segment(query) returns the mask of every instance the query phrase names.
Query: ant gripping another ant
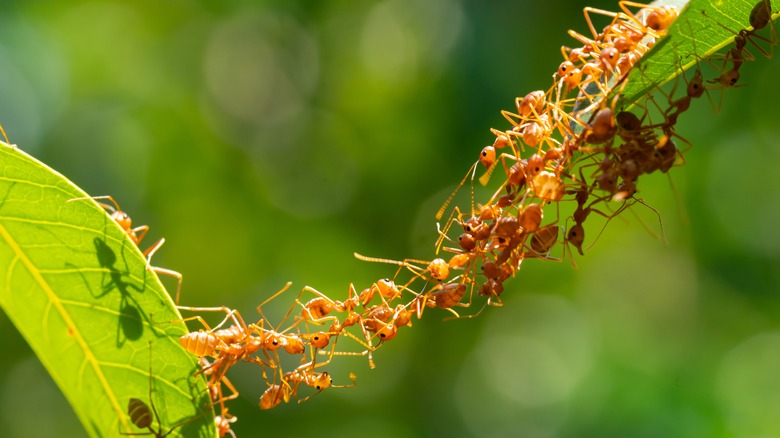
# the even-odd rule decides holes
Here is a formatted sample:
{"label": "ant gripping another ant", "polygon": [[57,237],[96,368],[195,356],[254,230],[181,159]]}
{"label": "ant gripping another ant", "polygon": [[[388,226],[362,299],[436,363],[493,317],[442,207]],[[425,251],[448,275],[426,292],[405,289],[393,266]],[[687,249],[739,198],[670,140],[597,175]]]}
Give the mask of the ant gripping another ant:
{"label": "ant gripping another ant", "polygon": [[[516,112],[501,112],[512,126],[507,131],[493,130],[495,141],[485,149],[435,216],[441,220],[457,191],[471,178],[471,210],[465,216],[456,205],[436,244],[437,255],[444,241],[456,242],[447,234],[454,223],[464,228],[455,246],[444,250],[455,253],[449,261],[438,257],[430,261],[414,259],[398,261],[357,256],[363,260],[397,265],[393,279],[381,279],[359,293],[352,284],[344,301],[333,299],[311,287],[303,288],[280,323],[274,327],[261,311],[264,303],[257,307],[262,319],[248,325],[236,311],[224,307],[214,308],[181,307],[185,310],[225,312],[225,319],[213,329],[198,317],[205,328],[181,337],[182,346],[203,359],[200,374],[208,375],[212,401],[223,407],[216,421],[221,434],[231,433],[229,424],[236,420],[224,409],[222,388],[227,370],[241,361],[261,365],[267,388],[260,399],[260,409],[269,409],[294,397],[304,402],[314,395],[299,398],[299,389],[309,387],[319,392],[333,386],[329,373],[320,369],[338,355],[367,355],[373,369],[372,351],[397,336],[399,327],[410,324],[415,310],[419,319],[426,306],[443,308],[460,318],[454,307],[469,307],[475,288],[489,305],[500,306],[505,280],[515,275],[525,257],[551,259],[550,252],[559,241],[564,245],[564,256],[569,244],[583,255],[584,223],[593,212],[609,221],[635,202],[637,176],[659,170],[666,172],[676,163],[679,152],[672,138],[678,117],[707,90],[700,71],[696,71],[683,97],[665,94],[669,106],[654,101],[664,120],[658,125],[603,104],[615,92],[637,60],[662,36],[678,13],[674,8],[651,7],[627,1],[619,2],[623,12],[613,13],[592,8],[584,10],[592,38],[571,32],[584,47],[570,50],[548,92],[538,90],[515,100]],[[473,183],[479,163],[488,169],[479,180],[485,186],[500,160],[507,178],[486,204],[475,208]],[[567,200],[571,194],[577,203],[572,227],[558,225],[558,220],[542,225],[543,207]],[[744,48],[750,35],[739,33],[738,49],[726,57],[723,70],[732,62],[733,72],[708,83],[735,86],[741,64],[748,56]],[[573,151],[586,155],[600,168],[586,180],[580,164],[580,181],[571,176],[577,171]],[[113,214],[122,211],[110,197],[113,206],[103,206],[138,245],[149,227],[124,226]],[[138,418],[149,417],[143,423],[153,435],[163,436],[161,428],[153,430],[151,418],[156,411],[134,398]],[[340,334],[354,338],[366,350],[360,353],[334,351]],[[770,25],[764,0],[751,12],[751,24],[757,29]],[[278,351],[282,348],[291,355],[301,355],[301,365],[282,371]],[[600,34],[592,22],[589,13],[611,17],[611,22]],[[414,292],[416,281],[435,284],[428,292]],[[609,201],[625,201],[616,211],[598,205]],[[149,259],[162,243],[162,239],[143,253]],[[412,297],[401,304],[394,300],[403,299],[407,290]],[[566,96],[577,89],[582,93],[575,99]],[[521,157],[526,145],[531,149],[531,156]],[[578,186],[564,184],[565,178],[574,179]],[[329,354],[328,360],[318,364],[317,357]],[[593,196],[594,188],[608,193]],[[266,370],[273,370],[273,377],[266,376]],[[499,153],[501,148],[509,148],[509,153]],[[307,301],[303,293],[315,295]],[[559,133],[563,140],[553,138]]]}
{"label": "ant gripping another ant", "polygon": [[[707,80],[708,84],[715,84],[708,88],[723,90],[734,87],[742,86],[746,84],[737,84],[740,78],[740,69],[745,61],[753,61],[756,57],[746,48],[748,41],[762,54],[768,59],[773,58],[775,47],[778,41],[777,33],[772,20],[771,2],[767,0],[759,0],[752,9],[748,18],[751,29],[744,28],[738,31],[733,30],[709,15],[704,10],[700,11],[705,17],[730,33],[734,34],[734,46],[726,54],[722,55],[723,63],[720,68],[711,62],[712,56],[707,59],[708,63],[721,72],[718,78]],[[768,25],[771,29],[769,38],[757,34],[758,30],[765,29]],[[768,51],[757,42],[762,41],[768,43],[769,47]],[[716,109],[716,113],[722,105],[723,94],[721,90],[720,103]],[[728,62],[731,62],[731,68],[727,70]],[[695,40],[691,38],[695,45]]]}
{"label": "ant gripping another ant", "polygon": [[354,373],[350,373],[349,377],[352,383],[345,385],[333,385],[332,379],[328,372],[318,372],[314,371],[315,367],[313,363],[307,363],[283,375],[280,384],[271,384],[261,396],[259,406],[261,410],[266,410],[274,408],[283,401],[286,403],[293,398],[297,398],[299,389],[302,385],[310,387],[316,390],[316,392],[301,399],[298,399],[298,403],[303,403],[312,397],[329,388],[350,388],[355,386],[356,382],[356,377]]}

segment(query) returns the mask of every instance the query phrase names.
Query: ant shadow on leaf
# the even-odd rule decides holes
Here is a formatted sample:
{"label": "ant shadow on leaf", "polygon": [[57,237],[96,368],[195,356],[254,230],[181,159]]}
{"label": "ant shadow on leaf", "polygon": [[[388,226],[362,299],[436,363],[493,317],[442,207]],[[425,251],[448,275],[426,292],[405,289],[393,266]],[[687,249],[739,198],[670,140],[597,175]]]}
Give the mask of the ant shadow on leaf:
{"label": "ant shadow on leaf", "polygon": [[[155,380],[162,381],[164,377],[155,375],[152,370],[152,342],[149,341],[149,383],[147,399],[133,397],[128,400],[127,414],[131,422],[136,429],[144,429],[148,431],[136,432],[123,432],[120,427],[119,435],[166,437],[178,428],[183,436],[210,436],[206,427],[210,420],[206,422],[198,420],[213,414],[208,393],[201,392],[196,396],[192,393],[193,387],[191,380],[189,385],[192,399],[196,407],[196,411],[193,415],[181,419],[169,426],[166,431],[160,414],[165,415],[168,410],[164,403],[159,405],[165,399],[159,394],[155,397],[156,392],[153,386]],[[181,381],[177,378],[174,382]]]}
{"label": "ant shadow on leaf", "polygon": [[95,237],[93,242],[100,267],[108,269],[108,274],[103,276],[101,283],[101,292],[92,295],[99,299],[116,289],[120,293],[121,299],[119,309],[119,328],[117,332],[117,346],[121,347],[124,341],[120,337],[120,330],[128,340],[138,340],[143,334],[142,314],[140,307],[130,291],[143,292],[144,289],[126,281],[123,277],[130,274],[119,270],[115,266],[117,259],[116,254],[107,244],[105,240]]}
{"label": "ant shadow on leaf", "polygon": [[[118,313],[119,318],[116,335],[116,345],[120,349],[127,340],[134,341],[142,337],[145,323],[153,328],[153,322],[148,314],[142,311],[142,307],[135,297],[135,293],[144,293],[146,288],[145,279],[147,271],[143,270],[144,280],[141,287],[128,280],[131,276],[123,250],[122,257],[124,268],[117,266],[118,258],[116,253],[107,243],[105,238],[95,237],[93,243],[98,264],[104,271],[98,291],[93,290],[92,283],[80,272],[84,282],[93,297],[99,299],[111,294],[115,290],[119,292],[120,298]],[[158,333],[158,337],[167,335]]]}

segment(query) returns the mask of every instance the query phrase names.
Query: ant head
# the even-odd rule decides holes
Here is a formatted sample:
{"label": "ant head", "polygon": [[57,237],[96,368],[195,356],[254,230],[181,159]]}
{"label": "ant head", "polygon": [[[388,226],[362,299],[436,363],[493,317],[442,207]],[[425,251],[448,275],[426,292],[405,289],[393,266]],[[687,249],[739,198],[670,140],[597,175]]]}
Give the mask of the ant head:
{"label": "ant head", "polygon": [[480,154],[479,160],[481,164],[488,168],[492,167],[496,160],[496,152],[494,146],[486,146]]}
{"label": "ant head", "polygon": [[567,234],[567,241],[577,248],[580,255],[584,255],[582,248],[582,245],[584,241],[584,229],[581,224],[576,224],[572,226]]}
{"label": "ant head", "polygon": [[272,351],[276,350],[284,345],[284,341],[283,343],[281,337],[278,333],[268,331],[264,333],[262,344],[262,349]]}
{"label": "ant head", "polygon": [[392,280],[388,278],[384,278],[377,281],[376,286],[382,297],[392,300],[401,297],[401,292],[397,288],[395,284]]}
{"label": "ant head", "polygon": [[538,154],[534,154],[528,158],[526,169],[526,174],[531,177],[538,175],[544,168],[544,160],[542,156]]}
{"label": "ant head", "polygon": [[312,386],[319,391],[324,390],[328,388],[332,385],[332,379],[327,372],[322,372],[316,379]]}
{"label": "ant head", "polygon": [[397,334],[397,329],[396,325],[391,323],[385,325],[377,331],[377,334],[382,341],[388,341],[394,338]]}
{"label": "ant head", "polygon": [[317,332],[309,336],[309,341],[312,346],[316,348],[322,348],[326,347],[329,343],[329,335],[324,332]]}
{"label": "ant head", "polygon": [[702,96],[705,90],[703,83],[703,77],[701,71],[697,68],[694,72],[694,76],[690,82],[688,83],[686,91],[688,96],[692,98],[697,98]]}

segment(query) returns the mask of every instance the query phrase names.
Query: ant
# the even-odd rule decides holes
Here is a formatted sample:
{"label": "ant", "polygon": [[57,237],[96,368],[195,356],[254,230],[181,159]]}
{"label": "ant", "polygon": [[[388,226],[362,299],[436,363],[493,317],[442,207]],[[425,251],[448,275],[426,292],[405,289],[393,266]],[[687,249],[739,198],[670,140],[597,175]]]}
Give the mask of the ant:
{"label": "ant", "polygon": [[[606,40],[621,53],[635,50],[638,46],[643,46],[642,54],[649,48],[642,42],[647,35],[656,40],[660,35],[657,31],[646,26],[628,7],[631,6],[644,8],[639,12],[648,11],[648,5],[644,5],[637,3],[622,1],[618,3],[623,12],[612,12],[586,6],[583,10],[586,20],[593,36],[598,39]],[[598,14],[603,16],[612,17],[611,23],[605,27],[601,34],[597,33],[590,16],[590,13]]]}
{"label": "ant", "polygon": [[575,66],[573,62],[566,60],[560,64],[558,69],[555,74],[558,78],[557,85],[558,89],[563,88],[563,92],[567,94],[577,88],[582,95],[592,103],[597,97],[590,94],[586,90],[587,84],[598,83],[599,75],[586,75],[583,70]]}
{"label": "ant", "polygon": [[[776,31],[774,31],[774,25],[771,19],[771,3],[767,0],[760,0],[750,12],[749,20],[752,30],[742,29],[738,32],[733,30],[715,19],[702,10],[701,13],[706,17],[722,28],[735,35],[734,39],[736,51],[741,53],[740,60],[754,60],[755,58],[745,47],[748,41],[761,53],[768,59],[772,59],[774,47],[777,43]],[[769,25],[770,23],[773,31],[769,38],[759,35],[755,32]],[[769,43],[770,47],[770,52],[768,52],[758,44],[757,39]]]}
{"label": "ant", "polygon": [[[347,352],[331,350],[330,356],[326,362],[317,364],[318,367],[323,366],[330,362],[334,356],[368,356],[370,368],[375,368],[372,355],[383,343],[396,337],[399,327],[407,325],[411,326],[411,317],[415,311],[406,309],[409,305],[397,305],[394,310],[386,302],[381,304],[372,306],[359,315],[357,314],[353,317],[349,317],[341,324],[335,322],[331,325],[330,332],[338,334],[345,333],[366,348],[361,352]],[[344,329],[355,324],[359,324],[365,338],[367,342],[364,342]],[[421,315],[422,309],[419,302],[422,295],[418,295],[413,301],[418,303],[417,311],[418,319]],[[374,338],[379,338],[380,342],[376,347],[372,342]],[[375,335],[370,337],[369,332]],[[328,354],[326,351],[320,354]]]}
{"label": "ant", "polygon": [[467,307],[471,304],[461,302],[465,294],[467,287],[466,283],[458,282],[456,283],[450,283],[439,285],[427,293],[428,300],[425,304],[431,307],[437,307],[445,309],[452,313],[456,318],[460,318],[460,316],[452,307],[456,306]]}
{"label": "ant", "polygon": [[[198,311],[208,311],[225,312],[226,316],[216,327],[211,328],[202,317],[198,315],[180,320],[172,321],[173,322],[184,322],[192,320],[198,320],[207,330],[200,329],[196,332],[190,332],[180,337],[180,343],[187,351],[199,357],[211,356],[219,353],[228,350],[230,344],[237,344],[237,337],[244,336],[239,342],[243,342],[250,337],[250,332],[239,313],[224,306],[220,307],[192,307],[180,306],[177,308],[181,310]],[[239,327],[239,329],[230,328],[225,330],[217,330],[230,320],[233,321],[235,327]],[[240,331],[239,335],[236,330]]]}
{"label": "ant", "polygon": [[[109,200],[113,205],[101,202],[96,203],[109,213],[112,220],[117,223],[123,231],[133,242],[138,247],[150,228],[148,225],[143,225],[133,228],[132,220],[128,214],[122,211],[117,201],[110,195],[103,196],[75,198],[67,200],[67,202],[90,199],[94,201],[101,200]],[[181,273],[171,270],[159,267],[151,266],[151,259],[154,254],[164,243],[165,239],[161,238],[141,253],[147,259],[146,269],[161,275],[165,275],[176,278],[178,282],[175,298],[175,304],[178,306],[183,278]]]}
{"label": "ant", "polygon": [[[287,319],[297,304],[302,307],[301,313],[296,322],[284,331],[290,330],[295,327],[303,320],[307,326],[309,322],[319,325],[330,322],[329,330],[310,333],[306,336],[312,348],[312,361],[316,357],[317,351],[326,347],[330,342],[330,338],[343,334],[357,342],[366,349],[370,368],[375,368],[371,352],[375,350],[372,344],[372,338],[365,326],[363,315],[354,310],[359,306],[366,307],[378,292],[382,300],[386,304],[385,298],[397,297],[401,294],[390,279],[383,279],[376,282],[370,287],[358,294],[353,284],[349,286],[348,298],[344,302],[331,299],[321,292],[309,286],[304,287],[283,319]],[[329,362],[334,355],[354,355],[350,353],[340,353],[335,351],[335,341],[331,344],[330,357],[323,365]],[[316,296],[304,304],[300,301],[304,292],[310,292]],[[355,325],[359,326],[363,339],[346,329]],[[336,315],[331,315],[332,311],[346,314],[342,323]],[[260,309],[270,299],[257,307]]]}
{"label": "ant", "polygon": [[534,252],[530,255],[551,260],[558,260],[549,256],[550,251],[557,241],[560,227],[555,223],[540,227],[532,234],[530,242],[531,250]]}
{"label": "ant", "polygon": [[706,92],[712,104],[712,100],[704,85],[704,80],[701,70],[698,66],[694,69],[694,75],[689,81],[681,64],[680,71],[686,86],[685,95],[677,99],[673,98],[679,84],[679,80],[675,82],[670,93],[665,92],[656,84],[652,85],[666,97],[670,106],[664,111],[652,95],[648,97],[665,118],[662,123],[649,126],[644,129],[660,129],[663,134],[655,146],[655,153],[653,154],[658,166],[664,173],[675,164],[675,157],[678,153],[682,160],[685,151],[678,151],[671,139],[675,136],[690,147],[690,142],[683,137],[676,133],[675,129],[679,116],[690,108],[692,100],[700,98]]}
{"label": "ant", "polygon": [[[338,324],[338,317],[329,314],[335,310],[339,312],[346,311],[350,312],[360,303],[356,297],[344,303],[334,300],[306,285],[301,291],[275,330],[269,330],[268,333],[277,333],[283,337],[285,351],[290,354],[302,354],[302,363],[305,359],[305,339],[312,346],[311,353],[313,360],[317,351],[328,346],[331,336],[341,334],[332,330],[328,332],[320,331],[313,333],[308,329],[309,322],[319,325],[326,324],[329,320],[334,325]],[[296,320],[292,325],[280,332],[282,324],[288,319],[297,305],[301,305],[302,309],[300,316],[296,316]],[[281,290],[256,307],[263,320],[267,321],[261,309],[280,294],[284,292],[287,287]],[[295,329],[302,320],[307,326],[307,334],[286,334],[289,330]],[[306,303],[301,303],[301,297],[306,290],[313,293],[317,296]],[[350,285],[350,299],[355,288]],[[335,350],[335,341],[331,347]]]}
{"label": "ant", "polygon": [[[476,175],[477,165],[480,161],[478,159],[470,168],[462,180],[444,202],[435,215],[436,220],[441,220],[450,204],[460,189],[470,177],[471,185],[471,193],[472,211],[474,211],[474,190],[473,181]],[[493,163],[488,169],[486,175],[492,173]],[[448,222],[449,223],[452,219],[455,212],[454,210]],[[493,156],[495,156],[495,152],[493,152]],[[484,149],[482,153],[485,153]],[[481,155],[480,159],[482,159]]]}
{"label": "ant", "polygon": [[[224,375],[220,377],[211,369],[204,374],[211,375],[207,383],[209,394],[210,392],[212,406],[217,403],[220,405],[220,414],[214,417],[214,423],[220,437],[230,434],[234,438],[235,434],[231,429],[230,425],[237,421],[237,417],[229,414],[224,402],[238,398],[239,393],[229,380]],[[224,396],[222,390],[222,383],[231,391],[231,395],[227,397]],[[203,368],[208,368],[208,363],[205,358],[199,358]]]}
{"label": "ant", "polygon": [[261,396],[259,404],[259,408],[262,410],[270,409],[277,406],[283,401],[289,401],[289,390],[286,386],[275,384],[271,384],[264,392]]}
{"label": "ant", "polygon": [[328,388],[347,388],[354,387],[356,383],[356,374],[350,373],[349,377],[352,383],[347,385],[333,385],[332,380],[328,372],[318,372],[314,371],[315,365],[311,362],[301,366],[290,372],[283,374],[281,385],[273,384],[268,387],[261,397],[259,405],[262,410],[270,409],[281,403],[281,401],[288,402],[291,398],[296,397],[300,386],[305,385],[318,391],[306,397],[298,400],[298,404],[306,401],[310,398]]}
{"label": "ant", "polygon": [[762,29],[768,25],[772,28],[772,32],[770,36],[770,42],[773,47],[777,42],[777,33],[772,20],[771,0],[759,0],[759,1],[750,12],[749,18],[749,22],[753,29],[752,33],[758,30]]}
{"label": "ant", "polygon": [[[728,51],[723,57],[723,63],[722,67],[715,66],[710,58],[705,61],[721,72],[718,78],[707,80],[708,83],[717,85],[710,87],[723,90],[730,88],[739,86],[737,83],[741,77],[739,71],[745,60],[752,61],[756,59],[745,47],[751,34],[745,29],[735,32],[729,28],[713,19],[702,10],[702,14],[726,30],[735,34],[734,38],[735,46]],[[716,109],[716,113],[722,105],[723,95],[721,95],[720,103]],[[726,69],[729,62],[733,63],[731,69]],[[695,40],[691,38],[692,41],[695,49]]]}
{"label": "ant", "polygon": [[[239,313],[224,306],[214,308],[178,307],[182,310],[199,311],[221,311],[226,313],[226,317],[216,327],[212,328],[198,315],[175,322],[194,320],[198,320],[207,330],[200,329],[196,332],[191,332],[181,336],[179,340],[182,346],[189,352],[201,358],[201,369],[196,372],[196,376],[202,374],[209,376],[209,386],[212,391],[212,401],[219,401],[222,408],[225,400],[229,400],[237,397],[238,393],[225,377],[227,370],[241,360],[262,349],[270,363],[262,363],[272,368],[277,368],[278,360],[274,361],[267,354],[266,350],[275,350],[283,346],[283,338],[273,331],[263,337],[252,336],[253,331],[260,330],[255,325],[247,326]],[[234,393],[227,398],[222,395],[222,382]],[[217,330],[231,319],[235,326],[224,330]],[[209,363],[204,357],[213,356],[215,360]]]}

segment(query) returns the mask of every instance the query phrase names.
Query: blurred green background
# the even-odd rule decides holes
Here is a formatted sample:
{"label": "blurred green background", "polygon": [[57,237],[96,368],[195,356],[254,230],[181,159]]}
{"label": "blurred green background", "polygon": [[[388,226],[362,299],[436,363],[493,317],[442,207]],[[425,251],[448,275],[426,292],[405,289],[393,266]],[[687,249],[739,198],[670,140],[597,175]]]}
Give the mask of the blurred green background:
{"label": "blurred green background", "polygon": [[[586,5],[615,10],[616,1],[554,2],[432,0],[230,2],[4,2],[0,24],[0,119],[12,141],[65,175],[93,195],[112,194],[139,224],[150,224],[149,244],[163,235],[167,241],[153,262],[185,274],[182,304],[202,306],[227,305],[252,316],[254,307],[289,280],[344,299],[350,281],[360,289],[394,271],[393,267],[356,261],[352,252],[391,258],[431,258],[436,231],[434,213],[491,138],[489,127],[506,127],[499,110],[512,108],[514,97],[548,86],[561,58],[560,45],[574,45],[566,30],[587,31],[580,9]],[[370,371],[364,358],[343,358],[329,368],[337,384],[346,384],[349,371],[358,373],[357,388],[329,390],[300,405],[293,402],[265,412],[256,407],[264,386],[255,367],[240,366],[230,375],[242,395],[229,409],[240,418],[233,428],[239,436],[514,436],[533,437],[780,436],[780,229],[780,176],[774,160],[780,157],[780,61],[760,58],[742,68],[742,86],[729,91],[718,114],[704,98],[683,115],[677,130],[694,144],[682,168],[640,180],[640,197],[661,213],[668,244],[652,237],[630,213],[614,220],[574,270],[570,263],[527,261],[503,294],[504,308],[489,308],[477,319],[442,322],[446,312],[432,312],[376,352],[377,369]],[[0,428],[5,436],[77,436],[84,433],[67,403],[5,316],[1,317]],[[649,209],[634,208],[657,234],[658,223]]]}

